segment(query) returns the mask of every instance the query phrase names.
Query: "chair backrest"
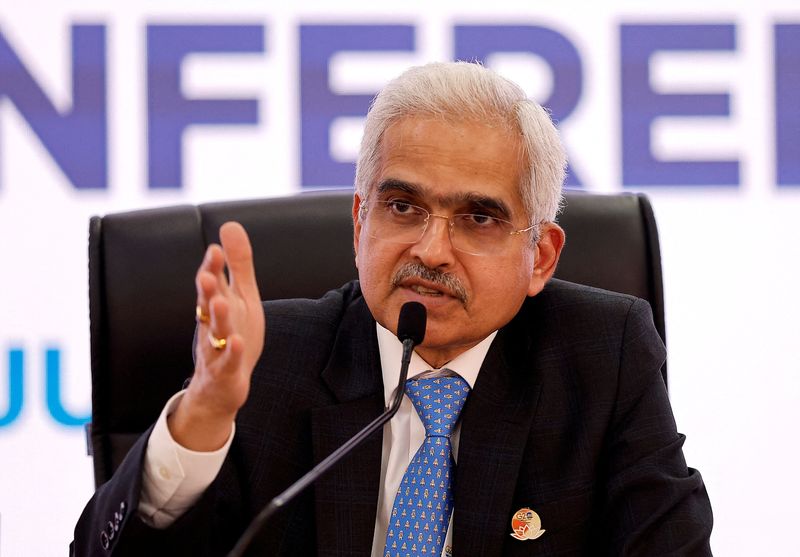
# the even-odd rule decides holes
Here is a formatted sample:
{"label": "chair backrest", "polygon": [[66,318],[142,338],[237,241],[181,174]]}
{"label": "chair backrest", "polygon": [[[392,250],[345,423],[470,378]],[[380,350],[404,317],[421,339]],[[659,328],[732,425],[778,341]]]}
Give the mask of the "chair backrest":
{"label": "chair backrest", "polygon": [[[166,400],[180,388],[193,369],[192,349],[195,298],[194,275],[208,243],[218,241],[219,225],[233,219],[245,225],[253,245],[257,278],[263,298],[316,297],[357,277],[352,248],[351,191],[303,193],[292,197],[179,206],[115,214],[91,218],[89,237],[89,274],[91,337],[92,404],[91,445],[97,486],[109,479],[137,437],[156,419]],[[559,278],[638,296],[651,302],[658,331],[665,339],[662,281],[658,236],[652,209],[646,197],[640,194],[603,195],[569,192],[559,222],[567,232],[567,243],[556,274]]]}

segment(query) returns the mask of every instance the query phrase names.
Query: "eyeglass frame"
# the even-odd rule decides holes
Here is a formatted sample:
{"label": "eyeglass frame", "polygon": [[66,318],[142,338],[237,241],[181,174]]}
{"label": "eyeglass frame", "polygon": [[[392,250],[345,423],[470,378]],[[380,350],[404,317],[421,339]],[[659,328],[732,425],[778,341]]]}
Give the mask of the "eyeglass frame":
{"label": "eyeglass frame", "polygon": [[[404,201],[385,201],[377,200],[376,203],[381,203],[388,204],[393,202],[400,203],[423,212],[427,215],[424,220],[424,225],[418,239],[410,242],[393,240],[369,235],[375,238],[384,241],[400,244],[412,245],[422,240],[427,230],[431,217],[441,218],[448,221],[448,234],[454,250],[471,255],[479,256],[484,256],[491,255],[491,253],[474,253],[458,248],[452,244],[452,240],[454,236],[455,217],[466,216],[473,216],[489,218],[509,225],[513,228],[515,225],[511,222],[505,219],[489,215],[473,213],[459,213],[449,216],[436,214],[431,212],[423,207]],[[508,232],[508,236],[519,236],[524,233],[533,230],[532,243],[537,243],[539,239],[539,233],[538,228],[541,222],[521,229],[514,229]],[[368,206],[369,198],[364,198],[359,205],[359,220],[363,219],[368,212],[369,208]]]}

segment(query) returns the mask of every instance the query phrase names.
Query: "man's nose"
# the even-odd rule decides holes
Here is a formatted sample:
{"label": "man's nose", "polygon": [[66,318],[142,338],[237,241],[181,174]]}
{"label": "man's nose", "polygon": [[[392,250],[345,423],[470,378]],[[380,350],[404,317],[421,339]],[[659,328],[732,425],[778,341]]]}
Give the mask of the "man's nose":
{"label": "man's nose", "polygon": [[421,239],[411,247],[411,255],[417,258],[423,263],[430,268],[435,268],[453,263],[454,259],[453,249],[451,241],[451,221],[448,217],[430,214],[427,226]]}

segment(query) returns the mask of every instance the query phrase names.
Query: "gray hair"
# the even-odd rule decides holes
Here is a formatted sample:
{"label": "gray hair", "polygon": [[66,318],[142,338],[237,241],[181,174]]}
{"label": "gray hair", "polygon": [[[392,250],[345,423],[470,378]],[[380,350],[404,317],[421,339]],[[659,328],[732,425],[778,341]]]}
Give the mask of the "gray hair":
{"label": "gray hair", "polygon": [[385,86],[373,101],[367,116],[356,169],[355,188],[361,199],[366,199],[379,171],[381,142],[386,129],[404,117],[422,115],[457,121],[475,121],[492,125],[504,125],[522,135],[522,149],[520,194],[531,225],[555,220],[562,203],[562,185],[565,177],[566,155],[558,133],[547,111],[534,101],[529,100],[518,85],[479,64],[466,62],[429,63],[411,68]]}

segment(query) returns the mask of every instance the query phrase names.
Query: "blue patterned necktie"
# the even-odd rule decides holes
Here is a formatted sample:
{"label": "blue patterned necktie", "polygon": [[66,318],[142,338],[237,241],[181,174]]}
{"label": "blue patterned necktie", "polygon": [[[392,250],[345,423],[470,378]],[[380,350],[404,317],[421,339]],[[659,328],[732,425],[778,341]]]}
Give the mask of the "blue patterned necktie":
{"label": "blue patterned necktie", "polygon": [[412,379],[407,382],[407,395],[412,402],[425,428],[426,436],[424,441],[410,463],[403,477],[394,501],[385,544],[384,557],[413,557],[421,555],[436,557],[441,555],[452,509],[452,474],[454,466],[450,437],[470,390],[466,381],[459,376],[434,378]]}

